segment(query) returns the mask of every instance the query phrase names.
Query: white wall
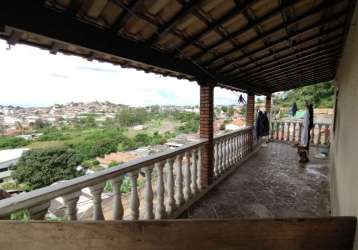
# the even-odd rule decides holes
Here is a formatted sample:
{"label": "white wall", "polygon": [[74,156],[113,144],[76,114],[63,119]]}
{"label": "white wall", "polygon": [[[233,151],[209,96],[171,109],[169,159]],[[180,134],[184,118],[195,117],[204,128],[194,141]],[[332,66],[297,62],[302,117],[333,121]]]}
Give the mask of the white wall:
{"label": "white wall", "polygon": [[[332,211],[333,215],[348,215],[358,216],[358,45],[357,10],[358,4],[357,4],[348,36],[346,45],[339,66],[336,79],[336,85],[338,90],[336,119],[336,130],[333,136],[333,144],[331,148],[332,166],[331,194],[332,204]],[[358,249],[358,237],[356,237],[356,244],[355,249]]]}

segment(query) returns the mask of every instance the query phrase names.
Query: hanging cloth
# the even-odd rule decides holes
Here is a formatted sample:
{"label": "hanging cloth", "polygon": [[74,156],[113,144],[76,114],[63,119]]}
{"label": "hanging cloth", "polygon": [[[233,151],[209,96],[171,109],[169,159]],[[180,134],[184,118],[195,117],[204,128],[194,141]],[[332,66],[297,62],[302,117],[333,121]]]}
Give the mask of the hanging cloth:
{"label": "hanging cloth", "polygon": [[256,133],[256,137],[259,138],[264,136],[268,136],[269,132],[269,121],[266,113],[264,113],[261,111],[259,111],[257,115],[256,123],[255,125]]}
{"label": "hanging cloth", "polygon": [[309,142],[308,140],[309,140],[310,122],[310,113],[309,108],[306,108],[304,116],[302,130],[301,145],[303,146],[307,146]]}
{"label": "hanging cloth", "polygon": [[295,101],[292,105],[291,110],[292,117],[293,116],[295,116],[298,109]]}

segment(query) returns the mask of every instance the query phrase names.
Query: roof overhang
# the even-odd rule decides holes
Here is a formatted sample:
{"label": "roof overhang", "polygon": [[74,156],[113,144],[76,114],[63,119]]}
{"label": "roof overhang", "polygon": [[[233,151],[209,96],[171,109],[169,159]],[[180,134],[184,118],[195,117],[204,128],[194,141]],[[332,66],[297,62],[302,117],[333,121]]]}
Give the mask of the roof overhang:
{"label": "roof overhang", "polygon": [[355,0],[251,0],[247,1],[231,0],[219,0],[215,1],[203,0],[193,1],[175,0],[157,1],[135,0],[98,0],[94,1],[72,0],[33,0],[29,1],[17,0],[6,0],[1,3],[0,12],[1,36],[11,44],[23,43],[47,49],[54,53],[61,52],[98,60],[155,73],[198,81],[208,80],[217,82],[219,86],[231,89],[266,94],[334,79],[338,62],[344,46],[347,31],[349,28]]}

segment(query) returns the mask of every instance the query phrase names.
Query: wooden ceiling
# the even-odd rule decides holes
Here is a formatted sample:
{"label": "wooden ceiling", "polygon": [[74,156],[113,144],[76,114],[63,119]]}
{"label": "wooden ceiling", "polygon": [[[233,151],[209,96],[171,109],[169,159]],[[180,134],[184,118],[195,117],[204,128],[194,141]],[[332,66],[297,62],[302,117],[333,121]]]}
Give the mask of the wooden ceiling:
{"label": "wooden ceiling", "polygon": [[0,36],[7,40],[9,44],[23,43],[47,49],[52,53],[60,52],[82,56],[90,60],[106,61],[126,67],[192,80],[204,81],[208,80],[217,82],[220,86],[262,94],[266,94],[330,80],[334,79],[338,62],[342,51],[356,0],[126,0],[5,0],[1,2],[0,15]]}

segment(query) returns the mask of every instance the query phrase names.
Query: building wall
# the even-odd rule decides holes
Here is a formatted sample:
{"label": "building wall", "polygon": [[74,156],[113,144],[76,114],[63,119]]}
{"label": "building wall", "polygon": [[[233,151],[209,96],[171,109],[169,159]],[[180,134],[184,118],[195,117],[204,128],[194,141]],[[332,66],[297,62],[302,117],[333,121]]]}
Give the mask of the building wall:
{"label": "building wall", "polygon": [[[357,4],[341,61],[340,62],[337,74],[336,81],[337,90],[335,131],[333,135],[333,141],[331,149],[332,166],[331,173],[331,188],[332,214],[337,215],[358,216],[358,124],[358,43],[357,10],[358,4]],[[358,250],[358,237],[356,237],[356,244],[355,249]]]}

